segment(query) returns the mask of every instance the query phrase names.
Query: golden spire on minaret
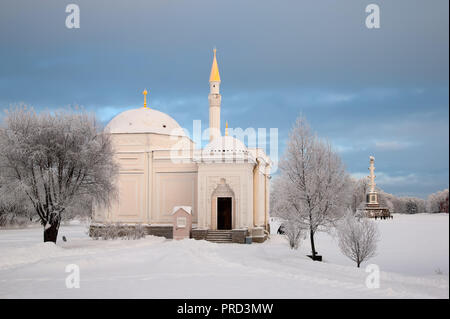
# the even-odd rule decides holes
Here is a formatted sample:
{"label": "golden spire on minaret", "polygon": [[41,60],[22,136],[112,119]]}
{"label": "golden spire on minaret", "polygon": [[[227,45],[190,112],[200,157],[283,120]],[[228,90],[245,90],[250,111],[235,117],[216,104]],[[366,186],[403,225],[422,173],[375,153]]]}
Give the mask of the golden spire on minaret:
{"label": "golden spire on minaret", "polygon": [[216,57],[216,48],[214,48],[213,51],[214,52],[214,56],[211,70],[209,83],[210,82],[220,82],[220,77],[218,65]]}
{"label": "golden spire on minaret", "polygon": [[225,134],[225,136],[228,136],[228,123],[226,120]]}
{"label": "golden spire on minaret", "polygon": [[146,97],[148,93],[146,89],[143,89],[145,90],[141,93],[144,95],[144,108],[147,108],[147,102]]}

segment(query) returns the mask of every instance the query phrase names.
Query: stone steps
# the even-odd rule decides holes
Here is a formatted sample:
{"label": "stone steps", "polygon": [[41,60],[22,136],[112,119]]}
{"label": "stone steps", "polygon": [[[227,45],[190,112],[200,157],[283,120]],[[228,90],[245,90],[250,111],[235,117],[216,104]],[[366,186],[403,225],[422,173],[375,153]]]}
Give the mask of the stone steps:
{"label": "stone steps", "polygon": [[208,230],[206,238],[207,241],[219,243],[232,243],[232,234],[231,230]]}

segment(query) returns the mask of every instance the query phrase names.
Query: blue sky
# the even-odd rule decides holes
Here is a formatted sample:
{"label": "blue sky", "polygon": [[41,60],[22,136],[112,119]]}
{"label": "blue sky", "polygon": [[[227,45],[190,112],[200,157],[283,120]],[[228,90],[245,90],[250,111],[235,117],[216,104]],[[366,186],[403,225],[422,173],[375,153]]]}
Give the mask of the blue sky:
{"label": "blue sky", "polygon": [[[368,155],[376,156],[377,184],[385,190],[394,194],[425,197],[430,193],[448,187],[449,135],[449,85],[448,0],[422,1],[331,1],[255,1],[180,0],[150,1],[59,1],[3,0],[0,5],[0,109],[7,109],[11,104],[23,102],[39,109],[51,109],[79,105],[94,111],[105,123],[121,111],[140,106],[142,102],[142,89],[149,89],[149,103],[153,107],[169,114],[188,130],[192,130],[192,120],[199,119],[208,124],[208,82],[213,46],[217,47],[222,83],[222,121],[228,120],[231,127],[278,128],[281,152],[295,118],[302,113],[321,137],[328,138],[340,153],[350,173],[356,176],[367,175]],[[381,29],[365,28],[365,7],[370,3],[379,4],[381,13]],[[67,29],[65,7],[68,3],[78,3],[81,13],[80,29]]]}

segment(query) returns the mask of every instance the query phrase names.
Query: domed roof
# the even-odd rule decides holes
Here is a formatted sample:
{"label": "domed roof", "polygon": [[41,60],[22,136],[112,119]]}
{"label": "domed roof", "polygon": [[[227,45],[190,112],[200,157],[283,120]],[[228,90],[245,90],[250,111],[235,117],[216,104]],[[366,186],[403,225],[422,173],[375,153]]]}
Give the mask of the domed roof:
{"label": "domed roof", "polygon": [[247,153],[247,148],[244,143],[237,139],[231,136],[221,136],[216,138],[207,145],[204,149],[204,153],[215,152],[228,153],[232,152],[237,153]]}
{"label": "domed roof", "polygon": [[169,135],[180,136],[186,136],[185,132],[177,122],[170,116],[162,112],[149,108],[141,107],[143,108],[134,109],[122,112],[113,118],[106,127],[106,130],[110,133],[152,133]]}

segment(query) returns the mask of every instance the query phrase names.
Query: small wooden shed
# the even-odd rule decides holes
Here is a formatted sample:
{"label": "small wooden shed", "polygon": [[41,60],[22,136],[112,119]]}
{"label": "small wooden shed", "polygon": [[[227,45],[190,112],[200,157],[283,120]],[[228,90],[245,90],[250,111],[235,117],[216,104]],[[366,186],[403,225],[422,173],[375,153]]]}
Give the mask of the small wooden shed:
{"label": "small wooden shed", "polygon": [[179,240],[180,239],[189,238],[192,227],[192,206],[175,206],[172,211],[173,223],[173,239]]}

